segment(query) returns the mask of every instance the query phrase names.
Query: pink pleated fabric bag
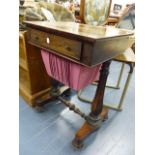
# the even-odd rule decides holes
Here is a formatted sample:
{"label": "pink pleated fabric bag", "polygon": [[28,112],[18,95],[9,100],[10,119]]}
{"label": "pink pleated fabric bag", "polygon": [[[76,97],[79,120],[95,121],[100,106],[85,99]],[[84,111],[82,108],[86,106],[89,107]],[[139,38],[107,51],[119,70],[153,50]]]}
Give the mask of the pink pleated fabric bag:
{"label": "pink pleated fabric bag", "polygon": [[79,90],[82,89],[91,83],[99,79],[99,73],[101,66],[102,65],[98,65],[94,67],[89,68],[73,62],[66,59],[58,56],[50,52],[43,50],[41,50],[41,53],[46,70],[49,76],[53,78],[66,85],[75,90]]}

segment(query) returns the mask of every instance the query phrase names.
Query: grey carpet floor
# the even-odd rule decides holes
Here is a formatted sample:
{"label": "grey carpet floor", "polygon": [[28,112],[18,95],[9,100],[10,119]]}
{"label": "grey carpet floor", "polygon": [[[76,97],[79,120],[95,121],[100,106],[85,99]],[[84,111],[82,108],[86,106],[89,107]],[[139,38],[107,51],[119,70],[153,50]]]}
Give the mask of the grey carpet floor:
{"label": "grey carpet floor", "polygon": [[[74,113],[68,110],[62,103],[58,102],[53,102],[46,105],[43,112],[39,113],[34,109],[29,106],[25,102],[20,96],[19,99],[19,129],[20,143],[19,147],[20,155],[79,155],[134,155],[135,149],[135,131],[134,133],[135,125],[135,95],[134,72],[129,86],[127,94],[125,100],[122,112],[117,112],[110,109],[108,121],[104,122],[100,129],[87,138],[85,142],[85,147],[81,150],[76,150],[72,147],[71,142],[73,139],[76,132],[81,126],[83,124],[84,120]],[[103,103],[111,103],[116,104],[118,101],[125,81],[129,70],[128,66],[126,64],[125,69],[121,83],[121,89],[117,90],[106,88],[105,97]],[[110,74],[108,78],[107,84],[111,85],[115,84],[117,79],[120,68],[120,63],[113,62],[111,65]],[[71,99],[80,109],[86,113],[90,113],[90,104],[82,102],[78,100],[75,92],[74,91]],[[82,95],[89,98],[93,98],[95,91],[96,87],[91,85],[86,88]]]}

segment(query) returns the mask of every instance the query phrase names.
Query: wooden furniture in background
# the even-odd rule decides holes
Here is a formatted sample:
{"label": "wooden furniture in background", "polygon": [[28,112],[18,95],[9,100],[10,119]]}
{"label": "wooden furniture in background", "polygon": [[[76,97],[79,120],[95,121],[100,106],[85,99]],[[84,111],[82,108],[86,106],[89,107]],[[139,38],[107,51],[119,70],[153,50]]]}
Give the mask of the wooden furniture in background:
{"label": "wooden furniture in background", "polygon": [[48,92],[51,86],[49,78],[45,70],[45,69],[40,52],[40,49],[32,45],[28,44],[27,45],[26,31],[20,31],[19,34],[19,86],[20,86],[19,90],[20,95],[24,98],[27,103],[32,106],[35,106],[35,100],[39,97],[43,95],[44,93]]}

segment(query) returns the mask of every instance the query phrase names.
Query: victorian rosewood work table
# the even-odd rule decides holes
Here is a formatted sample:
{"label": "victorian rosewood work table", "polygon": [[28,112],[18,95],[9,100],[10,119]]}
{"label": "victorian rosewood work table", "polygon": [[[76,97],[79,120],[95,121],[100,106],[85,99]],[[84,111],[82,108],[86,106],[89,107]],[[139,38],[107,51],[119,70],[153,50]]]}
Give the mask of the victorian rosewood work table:
{"label": "victorian rosewood work table", "polygon": [[[100,127],[103,121],[107,118],[108,112],[108,108],[103,106],[103,101],[106,82],[109,71],[109,67],[110,65],[111,59],[124,52],[128,45],[129,36],[133,35],[132,31],[122,30],[124,29],[119,29],[109,26],[93,26],[71,22],[53,22],[55,23],[44,21],[25,21],[26,26],[28,30],[27,36],[28,40],[28,43],[38,47],[46,50],[66,59],[74,62],[88,67],[92,67],[102,63],[102,66],[100,72],[99,83],[96,92],[95,97],[91,105],[91,113],[87,116],[82,112],[73,104],[68,101],[61,96],[62,92],[68,88],[61,89],[60,94],[47,97],[46,101],[53,99],[58,99],[66,105],[72,110],[78,114],[86,120],[82,127],[78,130],[72,143],[74,147],[79,148],[83,147],[83,142],[86,137],[91,133]],[[46,102],[42,101],[43,102],[36,102],[36,106],[41,106]]]}

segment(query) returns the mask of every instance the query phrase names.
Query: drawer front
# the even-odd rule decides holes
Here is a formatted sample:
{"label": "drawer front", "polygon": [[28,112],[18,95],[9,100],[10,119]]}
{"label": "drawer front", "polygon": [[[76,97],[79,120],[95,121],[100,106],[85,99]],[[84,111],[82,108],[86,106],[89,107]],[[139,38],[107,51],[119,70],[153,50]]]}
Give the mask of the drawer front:
{"label": "drawer front", "polygon": [[36,45],[39,46],[46,48],[50,50],[53,50],[64,55],[74,58],[78,60],[80,60],[81,52],[81,46],[82,46],[81,42],[73,40],[72,40],[62,37],[47,33],[32,29],[30,29],[30,42],[31,42]]}

